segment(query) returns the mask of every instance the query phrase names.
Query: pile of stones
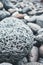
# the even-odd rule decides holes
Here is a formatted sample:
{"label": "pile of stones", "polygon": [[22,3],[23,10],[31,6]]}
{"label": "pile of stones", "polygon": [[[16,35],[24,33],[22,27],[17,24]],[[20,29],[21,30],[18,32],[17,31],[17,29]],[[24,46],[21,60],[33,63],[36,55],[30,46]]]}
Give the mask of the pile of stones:
{"label": "pile of stones", "polygon": [[0,0],[0,65],[43,65],[43,4],[40,3],[39,0],[38,1],[36,0],[37,1],[33,0]]}

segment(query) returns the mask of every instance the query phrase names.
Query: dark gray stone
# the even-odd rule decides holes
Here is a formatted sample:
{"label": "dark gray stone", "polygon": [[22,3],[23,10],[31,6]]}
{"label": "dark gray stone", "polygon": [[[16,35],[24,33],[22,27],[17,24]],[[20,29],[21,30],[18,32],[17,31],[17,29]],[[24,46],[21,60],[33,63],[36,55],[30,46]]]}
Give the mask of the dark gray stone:
{"label": "dark gray stone", "polygon": [[39,61],[37,61],[43,64],[43,58],[39,58]]}
{"label": "dark gray stone", "polygon": [[32,9],[28,7],[24,7],[22,11],[24,13],[26,13],[32,10]]}
{"label": "dark gray stone", "polygon": [[5,9],[14,8],[15,8],[13,4],[12,4],[10,0],[0,0],[3,4]]}
{"label": "dark gray stone", "polygon": [[43,14],[43,10],[39,11],[41,10],[37,11],[36,10],[36,15],[40,15]]}
{"label": "dark gray stone", "polygon": [[11,15],[10,14],[10,13],[4,10],[0,10],[0,20],[1,20]]}

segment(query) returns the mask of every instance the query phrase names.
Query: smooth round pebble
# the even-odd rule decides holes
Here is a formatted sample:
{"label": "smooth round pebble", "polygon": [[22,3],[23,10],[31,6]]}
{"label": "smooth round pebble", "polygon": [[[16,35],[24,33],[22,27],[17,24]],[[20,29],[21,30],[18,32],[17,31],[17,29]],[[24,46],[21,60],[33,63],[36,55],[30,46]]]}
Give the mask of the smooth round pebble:
{"label": "smooth round pebble", "polygon": [[3,5],[0,1],[0,10],[3,9]]}
{"label": "smooth round pebble", "polygon": [[36,62],[38,59],[38,48],[34,46],[33,47],[30,54],[30,59],[28,59],[32,62]]}
{"label": "smooth round pebble", "polygon": [[32,29],[33,33],[36,32],[42,28],[38,25],[34,23],[27,23],[28,26]]}
{"label": "smooth round pebble", "polygon": [[43,56],[43,45],[41,45],[39,49],[39,53],[42,58]]}

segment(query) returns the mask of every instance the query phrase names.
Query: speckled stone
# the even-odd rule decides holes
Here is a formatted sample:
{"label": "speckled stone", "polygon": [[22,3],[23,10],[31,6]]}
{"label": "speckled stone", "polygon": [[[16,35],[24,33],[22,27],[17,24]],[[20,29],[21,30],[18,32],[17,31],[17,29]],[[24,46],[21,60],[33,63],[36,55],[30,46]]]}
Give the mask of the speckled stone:
{"label": "speckled stone", "polygon": [[[31,48],[33,45],[34,36],[30,28],[22,21],[16,18],[10,17],[8,18],[7,18],[1,21],[0,24],[0,62],[4,62],[4,61],[12,63],[15,63],[26,56],[29,52],[30,53]],[[3,24],[2,25],[2,23],[3,23]]]}

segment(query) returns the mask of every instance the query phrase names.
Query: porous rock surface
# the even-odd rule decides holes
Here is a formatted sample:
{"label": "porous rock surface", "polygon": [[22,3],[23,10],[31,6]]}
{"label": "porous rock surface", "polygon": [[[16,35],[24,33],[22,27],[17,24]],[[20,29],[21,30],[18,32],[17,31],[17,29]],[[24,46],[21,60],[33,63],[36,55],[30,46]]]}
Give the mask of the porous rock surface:
{"label": "porous rock surface", "polygon": [[[31,30],[25,23],[18,19],[17,18],[9,17],[10,18],[6,18],[0,22],[0,62],[7,62],[14,63],[14,64],[18,61],[23,58],[29,53],[30,53],[31,47],[33,46],[33,42],[34,38],[33,34]],[[2,25],[2,23],[3,23],[3,24]]]}

